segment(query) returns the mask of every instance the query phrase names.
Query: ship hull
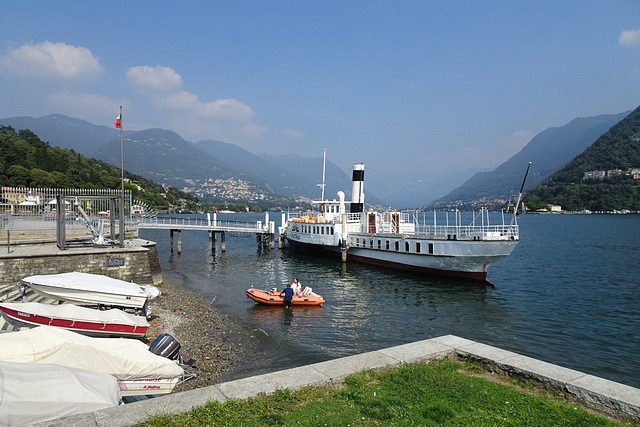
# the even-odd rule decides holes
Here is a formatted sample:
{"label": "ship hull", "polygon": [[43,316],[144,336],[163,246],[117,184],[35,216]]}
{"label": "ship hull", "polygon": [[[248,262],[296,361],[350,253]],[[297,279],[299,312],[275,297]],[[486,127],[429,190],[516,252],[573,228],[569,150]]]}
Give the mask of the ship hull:
{"label": "ship hull", "polygon": [[[435,241],[442,249],[443,254],[415,254],[357,247],[349,247],[346,260],[400,270],[442,276],[462,278],[477,281],[486,281],[489,265],[510,254],[516,245],[518,241],[485,242]],[[341,250],[338,246],[313,244],[302,242],[288,238],[287,240],[291,247],[303,251],[323,254],[327,256],[341,258]]]}

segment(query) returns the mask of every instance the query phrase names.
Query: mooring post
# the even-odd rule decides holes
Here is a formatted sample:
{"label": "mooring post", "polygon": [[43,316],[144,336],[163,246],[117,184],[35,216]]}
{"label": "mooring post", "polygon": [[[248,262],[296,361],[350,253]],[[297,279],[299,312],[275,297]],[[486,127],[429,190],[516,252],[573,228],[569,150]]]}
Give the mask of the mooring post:
{"label": "mooring post", "polygon": [[178,230],[178,253],[180,256],[181,252],[181,231],[183,230]]}
{"label": "mooring post", "polygon": [[275,223],[274,221],[270,221],[269,224],[269,246],[272,250],[274,247],[274,243],[275,227]]}
{"label": "mooring post", "polygon": [[226,251],[225,237],[225,233],[223,232],[221,232],[221,251],[224,252]]}
{"label": "mooring post", "polygon": [[[283,234],[281,234],[279,229],[278,234],[278,240],[279,248],[283,247],[285,242],[284,241]],[[281,217],[281,228],[282,230],[286,229],[286,216],[284,212],[282,212]]]}

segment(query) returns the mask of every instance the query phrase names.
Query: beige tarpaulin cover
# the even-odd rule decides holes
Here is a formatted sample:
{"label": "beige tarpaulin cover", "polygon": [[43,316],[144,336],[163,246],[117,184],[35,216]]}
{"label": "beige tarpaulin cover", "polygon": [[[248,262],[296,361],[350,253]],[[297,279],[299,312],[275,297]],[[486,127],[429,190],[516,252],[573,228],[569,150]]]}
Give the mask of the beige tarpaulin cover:
{"label": "beige tarpaulin cover", "polygon": [[144,317],[130,314],[118,309],[103,310],[99,310],[82,307],[71,304],[66,304],[56,305],[31,302],[25,303],[0,303],[0,307],[5,307],[10,309],[48,318],[73,320],[77,321],[107,324],[117,324],[134,326],[139,327],[149,327],[149,324]]}
{"label": "beige tarpaulin cover", "polygon": [[0,361],[46,364],[56,364],[110,374],[121,380],[173,378],[183,376],[183,369],[171,360],[151,353],[146,345],[139,340],[122,338],[93,338],[62,329],[46,326],[40,326],[35,328],[22,331],[0,334]]}
{"label": "beige tarpaulin cover", "polygon": [[40,365],[6,362],[0,362],[0,426],[22,426],[116,406],[120,403],[119,387],[116,380],[113,376],[101,373],[57,365],[44,364]]}

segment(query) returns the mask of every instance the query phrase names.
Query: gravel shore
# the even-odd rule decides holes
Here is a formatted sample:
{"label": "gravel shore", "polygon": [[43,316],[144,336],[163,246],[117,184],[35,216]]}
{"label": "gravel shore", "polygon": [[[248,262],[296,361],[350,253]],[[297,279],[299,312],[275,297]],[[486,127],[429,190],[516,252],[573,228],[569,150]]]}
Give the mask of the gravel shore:
{"label": "gravel shore", "polygon": [[203,387],[222,382],[236,374],[260,352],[259,345],[250,329],[228,316],[220,313],[205,299],[165,277],[162,284],[158,286],[162,293],[160,297],[153,302],[152,315],[147,336],[150,344],[159,334],[168,333],[178,340],[181,345],[180,354],[184,360],[194,359],[199,373],[196,378],[178,385],[174,391],[184,391]]}

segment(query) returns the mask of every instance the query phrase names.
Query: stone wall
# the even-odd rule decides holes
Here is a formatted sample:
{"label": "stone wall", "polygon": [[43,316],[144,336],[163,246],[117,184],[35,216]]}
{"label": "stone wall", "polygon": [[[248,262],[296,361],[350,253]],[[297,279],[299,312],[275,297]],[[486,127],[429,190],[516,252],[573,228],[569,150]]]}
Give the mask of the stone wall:
{"label": "stone wall", "polygon": [[156,285],[162,283],[162,277],[155,242],[136,240],[128,240],[125,248],[113,247],[96,248],[92,246],[86,247],[73,247],[60,251],[55,244],[39,243],[15,246],[11,246],[11,251],[0,256],[0,284],[8,284],[17,283],[26,276],[42,274],[54,274],[73,271],[100,274],[127,281],[132,281],[141,285],[152,284]]}

